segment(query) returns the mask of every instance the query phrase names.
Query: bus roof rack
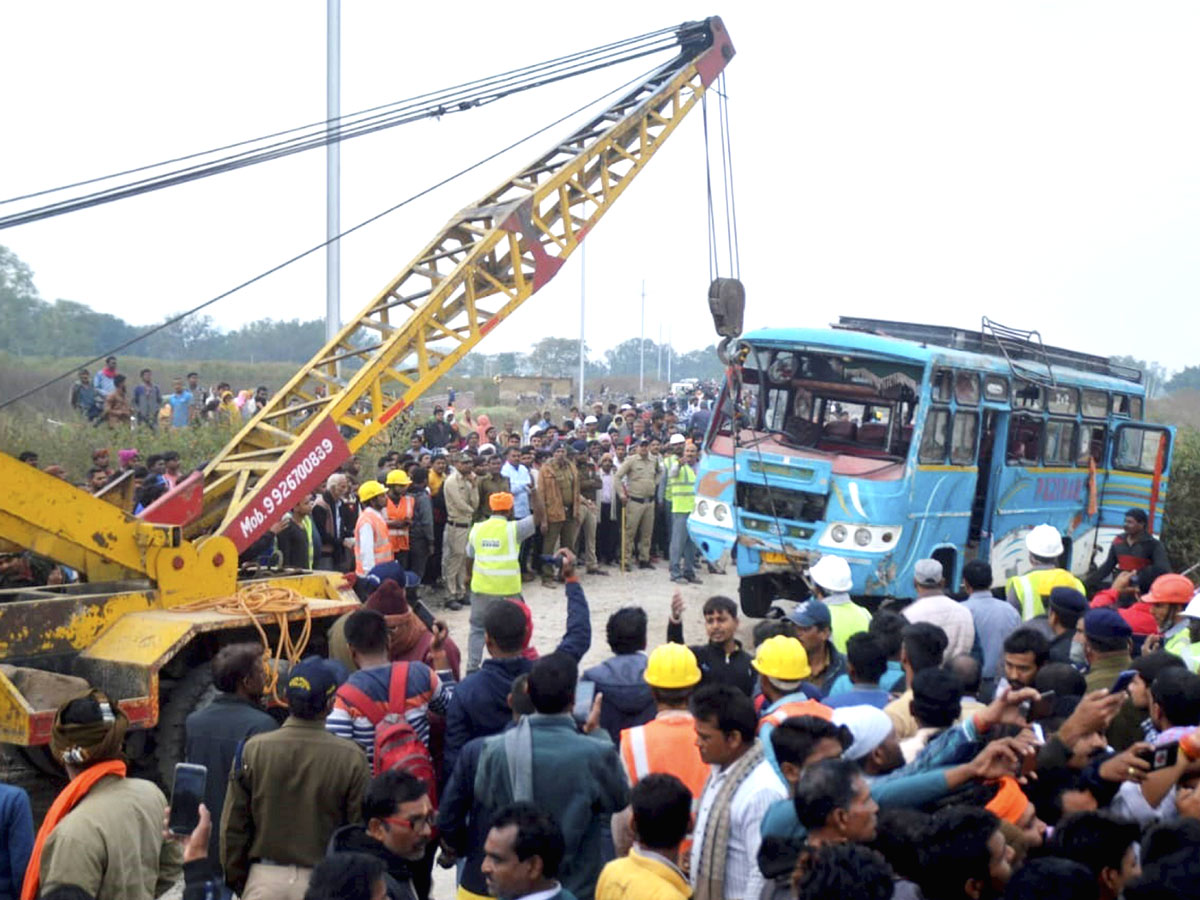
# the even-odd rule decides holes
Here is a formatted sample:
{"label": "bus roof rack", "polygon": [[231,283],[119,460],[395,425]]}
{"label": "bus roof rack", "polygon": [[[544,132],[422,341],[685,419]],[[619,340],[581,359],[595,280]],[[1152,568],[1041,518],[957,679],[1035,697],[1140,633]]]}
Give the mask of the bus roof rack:
{"label": "bus roof rack", "polygon": [[1005,358],[1014,374],[1031,381],[1054,384],[1053,365],[1059,365],[1140,384],[1143,376],[1141,370],[1114,362],[1105,357],[1044,345],[1038,331],[1023,331],[1006,327],[984,317],[980,331],[952,327],[845,316],[840,316],[835,328],[897,338],[926,344]]}

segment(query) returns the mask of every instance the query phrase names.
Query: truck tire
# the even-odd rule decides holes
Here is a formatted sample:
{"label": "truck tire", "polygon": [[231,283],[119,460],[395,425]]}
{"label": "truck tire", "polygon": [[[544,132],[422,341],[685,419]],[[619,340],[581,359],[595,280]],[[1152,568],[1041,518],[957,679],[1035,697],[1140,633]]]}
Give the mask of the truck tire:
{"label": "truck tire", "polygon": [[739,599],[742,612],[747,616],[753,618],[763,618],[770,609],[773,598],[773,579],[769,576],[759,576],[744,577],[739,580]]}
{"label": "truck tire", "polygon": [[213,682],[210,662],[206,661],[190,670],[177,681],[162,704],[159,722],[154,733],[158,780],[165,790],[169,790],[173,781],[175,764],[185,760],[185,722],[188,715],[209,705],[218,692]]}

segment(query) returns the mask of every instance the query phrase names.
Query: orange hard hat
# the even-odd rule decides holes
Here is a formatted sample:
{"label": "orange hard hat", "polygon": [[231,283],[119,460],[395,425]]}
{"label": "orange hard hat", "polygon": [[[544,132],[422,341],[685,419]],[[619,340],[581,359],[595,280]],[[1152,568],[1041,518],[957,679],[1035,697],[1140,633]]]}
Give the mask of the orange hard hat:
{"label": "orange hard hat", "polygon": [[505,492],[496,492],[489,495],[489,501],[490,509],[495,512],[507,511],[513,509],[513,497],[511,493]]}
{"label": "orange hard hat", "polygon": [[1189,578],[1181,574],[1170,573],[1159,576],[1153,583],[1148,596],[1142,598],[1149,603],[1162,603],[1183,605],[1190,602],[1195,591],[1195,587]]}

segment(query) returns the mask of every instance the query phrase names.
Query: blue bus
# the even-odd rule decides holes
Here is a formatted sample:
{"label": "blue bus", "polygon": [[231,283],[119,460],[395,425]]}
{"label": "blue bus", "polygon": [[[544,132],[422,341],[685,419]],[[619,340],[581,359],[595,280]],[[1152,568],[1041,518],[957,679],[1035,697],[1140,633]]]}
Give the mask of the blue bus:
{"label": "blue bus", "polygon": [[705,440],[689,531],[703,555],[713,563],[730,554],[736,562],[742,608],[750,616],[762,616],[775,598],[807,596],[806,569],[824,553],[840,554],[849,562],[858,598],[913,597],[913,564],[926,556],[942,561],[949,589],[957,588],[964,562],[977,557],[991,562],[997,587],[1030,568],[1023,537],[1036,525],[1050,522],[1064,535],[1063,565],[1081,577],[1102,560],[1129,507],[1151,511],[1151,530],[1160,532],[1169,481],[1173,428],[1143,422],[1145,395],[1141,372],[1100,357],[1043,345],[1037,333],[1011,329],[985,319],[981,331],[842,317],[830,330],[777,328],[756,331],[722,344],[728,371]]}

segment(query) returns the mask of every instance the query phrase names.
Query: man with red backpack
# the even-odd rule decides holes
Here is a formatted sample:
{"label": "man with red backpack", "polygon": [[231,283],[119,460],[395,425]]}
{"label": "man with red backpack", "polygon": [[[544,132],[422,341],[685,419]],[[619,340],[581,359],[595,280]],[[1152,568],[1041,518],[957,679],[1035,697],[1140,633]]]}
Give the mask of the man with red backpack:
{"label": "man with red backpack", "polygon": [[[455,681],[444,646],[447,636],[444,626],[436,625],[430,652],[433,668],[419,661],[389,662],[387,625],[384,615],[365,607],[351,614],[345,622],[345,637],[355,664],[359,667],[338,690],[333,709],[326,721],[326,729],[339,736],[354,740],[363,747],[375,775],[396,767],[406,754],[397,755],[406,741],[417,740],[425,746],[425,755],[432,770],[428,749],[430,730],[428,711],[444,715],[453,692]],[[421,771],[413,771],[414,762],[403,767],[418,777],[424,777]],[[421,756],[419,748],[412,748],[416,756]]]}
{"label": "man with red backpack", "polygon": [[[445,646],[448,635],[444,625],[436,622],[430,652],[433,668],[420,661],[389,661],[387,623],[382,613],[366,608],[354,612],[345,620],[345,638],[358,670],[338,689],[333,708],[326,721],[327,731],[354,741],[364,748],[374,776],[391,771],[404,771],[427,784],[429,800],[436,811],[439,771],[429,749],[430,733],[429,711],[445,716],[455,684]],[[420,899],[428,896],[436,844],[431,842],[423,862],[410,865],[414,885]]]}

